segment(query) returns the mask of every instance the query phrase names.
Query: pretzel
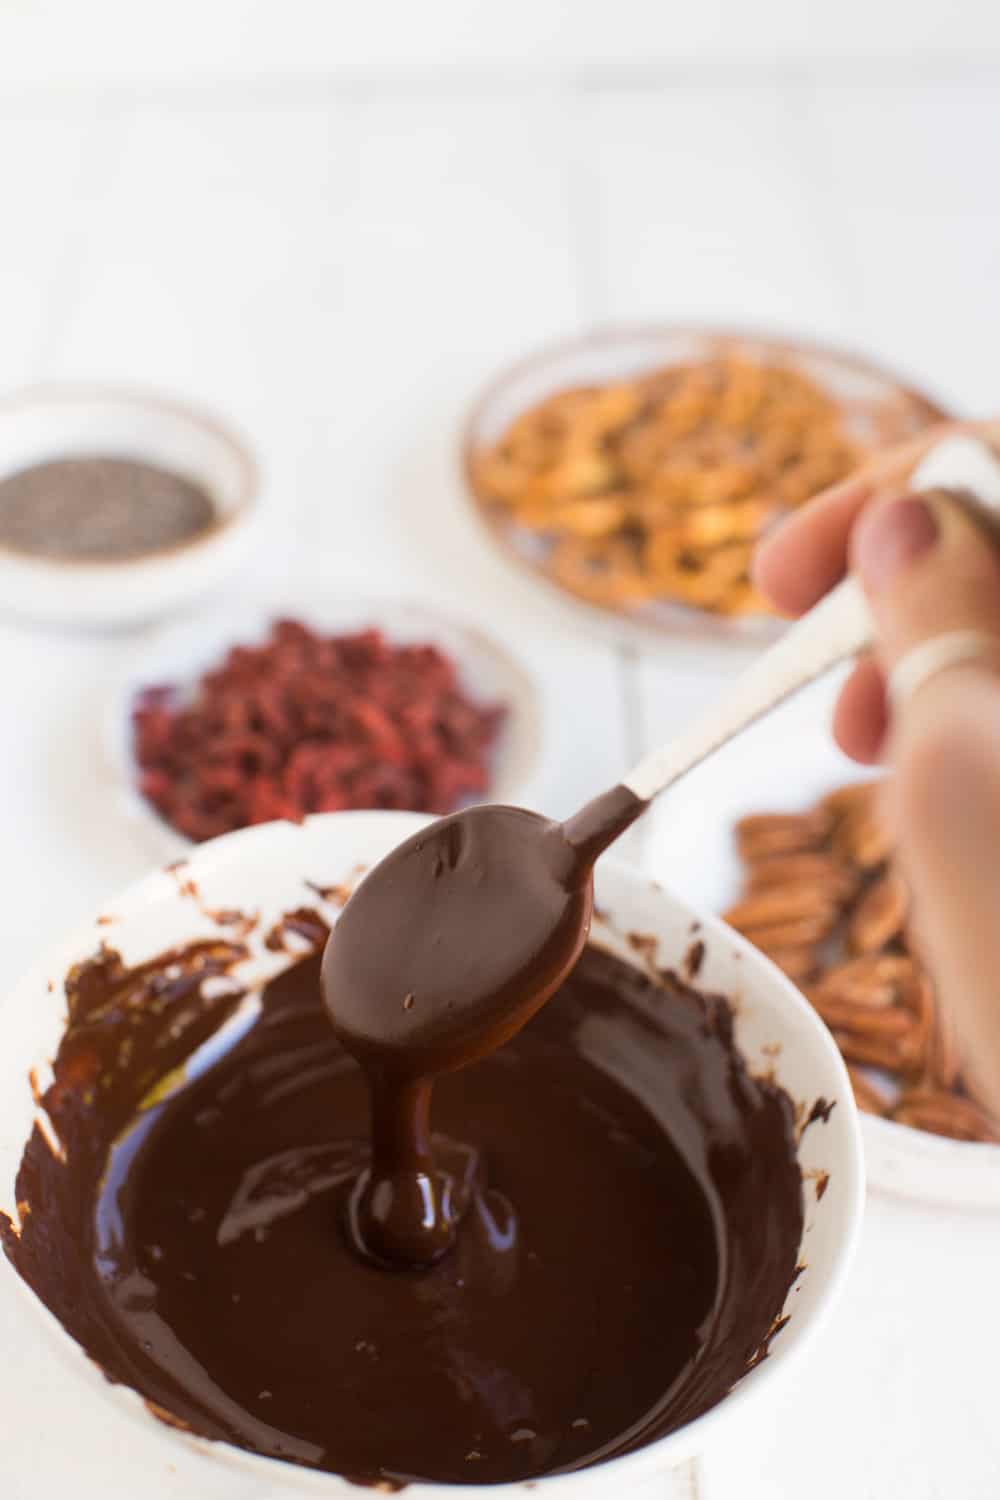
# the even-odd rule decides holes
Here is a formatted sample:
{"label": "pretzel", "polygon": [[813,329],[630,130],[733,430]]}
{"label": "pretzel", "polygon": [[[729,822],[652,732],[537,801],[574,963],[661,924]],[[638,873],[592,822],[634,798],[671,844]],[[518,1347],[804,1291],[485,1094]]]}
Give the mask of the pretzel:
{"label": "pretzel", "polygon": [[544,545],[547,571],[564,587],[593,602],[618,607],[654,599],[671,599],[718,614],[761,613],[767,608],[748,578],[753,544],[771,523],[850,471],[862,456],[844,431],[840,407],[797,370],[731,356],[665,368],[638,379],[559,391],[519,414],[495,444],[473,455],[471,472],[475,490],[488,509],[522,532],[536,535]]}

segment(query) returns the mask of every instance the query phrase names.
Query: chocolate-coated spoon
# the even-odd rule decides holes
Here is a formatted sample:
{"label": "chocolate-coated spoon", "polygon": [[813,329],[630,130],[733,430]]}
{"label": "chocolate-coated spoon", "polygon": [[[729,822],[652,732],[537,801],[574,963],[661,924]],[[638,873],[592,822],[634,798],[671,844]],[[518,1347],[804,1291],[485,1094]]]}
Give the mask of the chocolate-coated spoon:
{"label": "chocolate-coated spoon", "polygon": [[[872,620],[856,581],[848,578],[756,660],[713,709],[664,748],[647,757],[618,785],[561,825],[521,809],[482,805],[440,820],[401,844],[371,871],[352,896],[331,934],[323,961],[323,996],[339,1038],[368,1071],[373,1110],[373,1166],[352,1200],[352,1229],[363,1250],[388,1264],[429,1264],[448,1248],[454,1235],[453,1183],[432,1158],[429,1128],[430,1089],[435,1075],[463,1066],[503,1044],[546,1002],[577,961],[588,934],[592,910],[592,869],[597,856],[639,816],[651,799],[793,692],[872,643]],[[967,438],[952,438],[935,448],[912,477],[915,488],[950,487],[973,493],[991,509],[1000,509],[1000,465],[986,446]]]}
{"label": "chocolate-coated spoon", "polygon": [[340,915],[323,956],[323,998],[343,1045],[365,1066],[371,1091],[373,1166],[351,1198],[351,1236],[372,1258],[394,1264],[427,1265],[449,1247],[453,1234],[455,1184],[433,1157],[428,1124],[432,1078],[468,1063],[500,1046],[540,1008],[574,965],[586,941],[592,910],[592,866],[599,852],[641,812],[645,804],[620,786],[563,825],[518,808],[481,805],[442,819],[404,842],[365,877]]}

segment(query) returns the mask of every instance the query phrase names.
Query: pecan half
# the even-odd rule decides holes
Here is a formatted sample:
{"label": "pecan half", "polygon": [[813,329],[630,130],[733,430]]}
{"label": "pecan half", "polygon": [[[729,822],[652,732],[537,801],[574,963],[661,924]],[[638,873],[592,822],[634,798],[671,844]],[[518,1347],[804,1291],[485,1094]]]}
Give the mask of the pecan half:
{"label": "pecan half", "polygon": [[814,919],[832,923],[837,916],[837,906],[819,886],[808,883],[772,886],[748,895],[725,913],[725,920],[742,932],[751,933],[755,930],[805,919]]}
{"label": "pecan half", "polygon": [[835,965],[825,971],[818,986],[824,995],[856,1004],[876,1008],[892,1005],[908,996],[916,975],[916,967],[913,960],[905,955],[873,953],[853,958]]}
{"label": "pecan half", "polygon": [[937,1009],[933,986],[929,978],[919,967],[915,967],[913,978],[900,990],[900,1004],[914,1015],[916,1026],[913,1041],[914,1053],[914,1067],[925,1065],[933,1034]]}
{"label": "pecan half", "polygon": [[754,943],[768,951],[783,948],[797,948],[815,945],[822,942],[829,936],[836,922],[836,912],[823,915],[801,917],[784,922],[776,922],[770,925],[746,929],[733,922],[729,923]]}
{"label": "pecan half", "polygon": [[735,831],[738,850],[745,860],[752,861],[773,855],[792,854],[819,850],[830,830],[832,820],[827,813],[814,811],[806,814],[755,814],[744,818],[737,823]]}
{"label": "pecan half", "polygon": [[991,1142],[1000,1140],[997,1125],[988,1113],[972,1101],[941,1089],[920,1088],[907,1091],[891,1113],[896,1122],[950,1137],[957,1140]]}
{"label": "pecan half", "polygon": [[833,1029],[833,1036],[845,1060],[853,1064],[883,1069],[889,1072],[911,1076],[915,1074],[919,1058],[919,1049],[915,1026],[903,1035],[886,1037],[839,1029]]}
{"label": "pecan half", "polygon": [[832,903],[846,903],[856,894],[860,883],[860,874],[830,853],[817,851],[767,857],[753,861],[748,868],[748,891],[753,894],[775,887],[785,887],[800,884],[822,891]]}
{"label": "pecan half", "polygon": [[901,942],[906,951],[911,954],[920,962],[926,963],[926,946],[920,926],[915,921],[911,903],[911,908],[901,936]]}
{"label": "pecan half", "polygon": [[869,1076],[856,1067],[848,1065],[848,1073],[858,1108],[867,1113],[884,1116],[889,1106],[889,1100],[871,1080]]}
{"label": "pecan half", "polygon": [[801,984],[810,979],[816,973],[817,961],[815,947],[811,945],[787,947],[771,947],[759,940],[759,935],[755,935],[754,945],[767,957],[792,981]]}
{"label": "pecan half", "polygon": [[917,961],[910,959],[911,971],[906,977],[901,976],[898,985],[898,997],[900,1003],[920,1017],[929,1017],[935,1009],[935,1003],[933,986],[929,977]]}
{"label": "pecan half", "polygon": [[836,821],[840,821],[844,816],[860,808],[867,813],[872,813],[876,806],[880,784],[877,780],[850,783],[834,789],[820,799],[818,805]]}
{"label": "pecan half", "polygon": [[957,1033],[953,1017],[950,1011],[937,1002],[931,1006],[932,1015],[926,1061],[926,1075],[928,1083],[947,1090],[953,1090],[958,1083],[961,1071],[961,1058]]}
{"label": "pecan half", "polygon": [[831,1029],[848,1031],[860,1037],[883,1038],[912,1037],[919,1023],[910,1012],[897,1005],[879,1008],[830,997],[821,988],[807,991],[807,997],[820,1015]]}
{"label": "pecan half", "polygon": [[858,955],[878,951],[894,940],[902,930],[907,916],[909,901],[907,887],[899,875],[891,868],[877,878],[861,898],[853,912],[848,926],[847,939],[850,950]]}
{"label": "pecan half", "polygon": [[[892,842],[886,822],[874,806],[860,801],[843,815],[834,832],[832,845],[834,852],[863,870],[870,870],[885,862],[892,852]],[[874,796],[868,802],[874,803]]]}

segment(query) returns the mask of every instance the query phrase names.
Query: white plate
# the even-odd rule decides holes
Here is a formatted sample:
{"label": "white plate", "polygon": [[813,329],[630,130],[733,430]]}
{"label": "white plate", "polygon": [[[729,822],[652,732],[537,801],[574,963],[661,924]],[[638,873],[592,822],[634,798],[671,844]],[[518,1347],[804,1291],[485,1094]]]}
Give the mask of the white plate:
{"label": "white plate", "polygon": [[312,581],[285,593],[277,592],[222,605],[189,621],[168,625],[140,639],[112,688],[105,719],[105,742],[118,806],[143,836],[152,854],[165,860],[184,856],[193,842],[170,826],[137,790],[131,709],[142,688],[164,684],[190,686],[206,670],[220,663],[230,646],[264,640],[274,619],[291,618],[332,635],[377,625],[393,643],[431,642],[455,661],[464,691],[479,704],[504,704],[508,711],[493,752],[488,800],[522,802],[540,753],[543,726],[538,691],[528,670],[479,630],[421,605],[401,603],[388,596],[349,596],[329,582]]}
{"label": "white plate", "polygon": [[88,456],[115,456],[154,463],[194,481],[209,494],[220,518],[212,530],[179,546],[140,558],[101,562],[37,558],[0,548],[0,607],[16,615],[52,624],[110,627],[149,621],[217,588],[246,558],[256,538],[259,518],[257,468],[244,443],[211,416],[145,392],[99,386],[56,386],[31,389],[0,400],[0,478],[47,459]]}
{"label": "white plate", "polygon": [[[734,1441],[740,1422],[753,1418],[788,1378],[803,1379],[803,1358],[833,1310],[846,1278],[858,1236],[863,1203],[863,1168],[857,1118],[844,1065],[826,1029],[813,1011],[775,967],[724,925],[660,890],[627,864],[604,858],[597,866],[595,897],[607,920],[599,925],[599,940],[636,962],[622,933],[642,931],[658,938],[657,963],[679,967],[691,940],[692,924],[700,921],[705,953],[698,983],[734,998],[736,1042],[752,1070],[769,1072],[806,1111],[821,1096],[835,1105],[827,1120],[804,1130],[797,1148],[805,1190],[805,1221],[799,1257],[803,1267],[784,1304],[790,1319],[762,1361],[717,1405],[689,1425],[624,1458],[560,1477],[490,1488],[491,1497],[555,1496],[650,1500],[667,1492],[666,1474],[674,1465],[715,1444]],[[45,1077],[64,1025],[63,977],[70,966],[109,942],[135,965],[168,948],[219,933],[210,912],[219,907],[257,910],[261,920],[247,939],[248,955],[235,972],[248,985],[258,984],[288,962],[265,948],[265,933],[281,913],[315,897],[304,882],[326,885],[348,882],[427,820],[401,813],[341,813],[310,818],[304,824],[272,823],[217,839],[194,851],[185,874],[196,880],[200,901],[185,896],[186,883],[157,871],[104,906],[103,921],[85,926],[59,944],[0,1004],[0,1208],[16,1216],[16,1171],[36,1114],[29,1070]],[[194,1437],[156,1421],[134,1391],[109,1383],[0,1256],[0,1275],[9,1275],[54,1355],[51,1398],[38,1423],[72,1445],[75,1422],[98,1420],[96,1401],[106,1403],[109,1474],[119,1445],[148,1456],[151,1473],[163,1458],[173,1460],[194,1496],[209,1464],[233,1473],[233,1494],[256,1500],[298,1492],[354,1500],[363,1492],[344,1480]],[[404,1493],[411,1500],[483,1500],[482,1486],[413,1484]],[[814,1184],[826,1176],[827,1187],[819,1198]]]}
{"label": "white plate", "polygon": [[[835,748],[827,728],[839,675],[810,689],[718,753],[651,809],[644,847],[644,867],[653,876],[695,904],[716,912],[726,909],[737,897],[741,871],[731,838],[732,825],[743,815],[760,810],[800,811],[833,786],[872,775],[851,762]],[[868,1181],[873,1187],[920,1200],[968,1206],[1000,1206],[1000,1146],[956,1141],[862,1114]]]}

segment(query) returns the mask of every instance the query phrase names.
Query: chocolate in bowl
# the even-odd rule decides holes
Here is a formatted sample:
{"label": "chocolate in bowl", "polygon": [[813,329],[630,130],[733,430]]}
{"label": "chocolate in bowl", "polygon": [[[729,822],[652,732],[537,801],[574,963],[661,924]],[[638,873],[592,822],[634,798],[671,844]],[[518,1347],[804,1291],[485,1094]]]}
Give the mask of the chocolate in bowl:
{"label": "chocolate in bowl", "polygon": [[[769,1358],[706,1415],[644,1449],[573,1477],[578,1484],[599,1474],[609,1477],[663,1463],[700,1444],[696,1434],[724,1419],[724,1413],[755,1390],[765,1390],[774,1373],[808,1335],[838,1282],[852,1240],[858,1208],[859,1184],[854,1120],[844,1083],[824,1034],[790,991],[719,928],[710,923],[696,940],[706,943],[704,969],[698,980],[713,988],[722,981],[729,989],[745,967],[736,1027],[741,1049],[757,1070],[776,1041],[782,1042],[778,1079],[808,1114],[819,1092],[835,1105],[826,1122],[809,1126],[797,1146],[797,1162],[806,1179],[807,1229],[793,1251],[790,1270],[800,1256],[806,1265],[788,1299],[794,1311],[790,1324],[773,1343]],[[236,941],[246,944],[251,956],[236,961],[231,972],[244,983],[257,983],[290,961],[290,955],[269,950],[264,943],[280,912],[319,899],[303,885],[303,877],[319,885],[341,885],[357,862],[369,863],[418,824],[416,819],[383,815],[358,815],[316,819],[300,829],[275,826],[233,836],[201,851],[186,869],[155,877],[105,914],[116,919],[98,929],[110,946],[120,944],[130,965],[169,946],[188,946],[200,937],[212,940],[217,948],[207,961],[225,966],[234,956],[218,945]],[[598,869],[598,900],[615,918],[613,927],[658,938],[663,961],[681,965],[690,943],[691,914],[656,892],[623,867],[607,861]],[[18,1066],[5,1081],[24,1098],[24,1068],[42,1052],[50,1054],[58,1035],[58,1015],[50,1015],[46,1037],[35,1035],[26,1050],[19,1049]],[[532,1437],[521,1430],[530,1424],[518,1422],[508,1439],[521,1467],[496,1475],[507,1479],[545,1471],[545,1461],[536,1454],[530,1465]],[[517,1201],[525,1189],[516,1181],[509,1181],[528,1249],[533,1232],[528,1200]],[[530,1356],[543,1365],[556,1346],[557,1333],[550,1327],[540,1333]],[[93,931],[59,954],[60,973],[69,961],[94,950]],[[259,908],[261,919],[253,931],[241,931],[234,911],[252,906]],[[628,1401],[630,1368],[619,1365],[609,1386]],[[222,1443],[206,1450],[222,1460],[260,1463]],[[77,1280],[84,1262],[75,1239],[68,1243],[65,1263]],[[224,1008],[234,1003],[217,976],[208,989],[216,997],[212,1005]],[[500,1078],[481,1090],[483,1121],[491,1119],[490,1091],[505,1087]],[[600,937],[624,955],[631,951],[628,943],[602,927]],[[298,1296],[288,1303],[296,1319],[307,1317],[309,1299]],[[535,1172],[544,1161],[544,1140],[541,1133],[531,1147]],[[451,1129],[456,1101],[442,1100],[442,1128]],[[136,1297],[134,1316],[143,1316],[142,1299],[149,1291],[136,1282],[128,1290]],[[814,1203],[814,1186],[821,1172],[828,1175],[830,1185],[820,1201]],[[610,1080],[612,1049],[602,1043],[600,1069]],[[118,1404],[136,1405],[134,1396],[116,1387],[111,1393]],[[656,1100],[660,1069],[650,1072],[651,1099]],[[562,1238],[570,1248],[583,1231],[578,1226]],[[581,1322],[597,1320],[592,1298]],[[391,1277],[398,1287],[406,1279],[364,1268],[366,1274]],[[516,1338],[519,1322],[512,1308],[509,1337]],[[356,1478],[374,1477],[364,1464],[358,1464]],[[472,1482],[473,1475],[458,1471],[453,1480]],[[566,1324],[571,1336],[579,1341],[584,1332]],[[257,1224],[243,1230],[251,1246]],[[168,1251],[159,1264],[170,1265],[170,1246],[159,1246]],[[448,1480],[452,1475],[440,1471],[428,1477]],[[405,1463],[394,1470],[400,1479],[407,1474]],[[4,1158],[4,1175],[16,1164]],[[670,1329],[663,1327],[664,1346],[670,1340]],[[369,1358],[367,1351],[354,1351],[356,1359]],[[656,1353],[658,1340],[649,1338],[649,1347]],[[658,1295],[671,1295],[667,1281]],[[167,1409],[177,1411],[176,1404],[160,1401]],[[5,1207],[12,1200],[5,1190],[2,1201]],[[196,1090],[204,1086],[205,1078],[190,1086]],[[174,1442],[192,1441],[179,1433]],[[446,1274],[457,1276],[456,1262]],[[309,1462],[308,1454],[290,1455]],[[551,1025],[560,1025],[555,1009]],[[530,1046],[543,1047],[540,1036]],[[523,1034],[526,1047],[532,1027]],[[151,1144],[160,1127],[152,1127]],[[573,1465],[572,1452],[563,1467]],[[77,1359],[78,1369],[91,1369]],[[272,1391],[271,1402],[283,1400]],[[17,1139],[22,1145],[26,1129]]]}

